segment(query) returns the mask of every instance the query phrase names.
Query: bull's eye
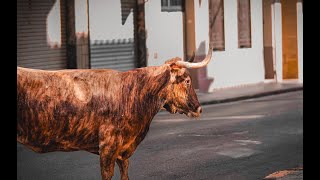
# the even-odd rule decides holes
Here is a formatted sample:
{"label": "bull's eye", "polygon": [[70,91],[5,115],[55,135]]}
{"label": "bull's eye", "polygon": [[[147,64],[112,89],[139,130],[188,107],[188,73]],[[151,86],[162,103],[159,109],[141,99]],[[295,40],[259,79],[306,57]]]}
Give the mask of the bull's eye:
{"label": "bull's eye", "polygon": [[190,80],[188,79],[186,79],[185,82],[186,85],[190,85]]}

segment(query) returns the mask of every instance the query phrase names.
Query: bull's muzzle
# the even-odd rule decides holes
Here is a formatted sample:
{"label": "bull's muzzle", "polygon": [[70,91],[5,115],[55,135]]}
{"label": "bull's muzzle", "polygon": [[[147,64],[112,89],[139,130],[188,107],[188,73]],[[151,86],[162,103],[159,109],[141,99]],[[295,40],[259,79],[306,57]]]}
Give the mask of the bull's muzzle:
{"label": "bull's muzzle", "polygon": [[202,112],[202,108],[199,106],[196,111],[197,112],[191,112],[191,111],[187,113],[187,116],[190,117],[199,117]]}
{"label": "bull's muzzle", "polygon": [[202,108],[199,106],[197,110],[197,113],[201,114],[202,112]]}

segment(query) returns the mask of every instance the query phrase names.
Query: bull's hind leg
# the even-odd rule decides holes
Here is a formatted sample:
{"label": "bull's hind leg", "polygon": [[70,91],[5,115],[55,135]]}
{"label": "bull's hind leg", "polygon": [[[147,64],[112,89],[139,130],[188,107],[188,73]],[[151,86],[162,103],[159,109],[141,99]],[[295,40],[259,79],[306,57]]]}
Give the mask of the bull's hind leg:
{"label": "bull's hind leg", "polygon": [[121,180],[129,180],[128,176],[128,172],[129,160],[127,159],[123,160],[117,159],[116,161],[119,167],[121,175]]}

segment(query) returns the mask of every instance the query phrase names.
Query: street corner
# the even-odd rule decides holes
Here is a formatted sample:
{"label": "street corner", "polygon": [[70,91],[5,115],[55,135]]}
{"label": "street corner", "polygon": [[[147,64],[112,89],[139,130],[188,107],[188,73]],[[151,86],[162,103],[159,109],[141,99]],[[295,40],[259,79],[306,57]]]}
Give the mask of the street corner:
{"label": "street corner", "polygon": [[297,167],[299,168],[294,168],[285,170],[277,171],[271,174],[270,174],[263,179],[264,180],[303,180],[303,167]]}

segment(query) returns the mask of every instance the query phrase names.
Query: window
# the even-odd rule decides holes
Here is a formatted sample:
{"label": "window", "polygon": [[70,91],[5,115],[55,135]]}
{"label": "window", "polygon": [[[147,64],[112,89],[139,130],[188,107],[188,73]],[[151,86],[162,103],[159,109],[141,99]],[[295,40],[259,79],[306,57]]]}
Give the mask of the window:
{"label": "window", "polygon": [[179,11],[183,11],[183,1],[185,0],[161,0],[161,11],[172,12]]}
{"label": "window", "polygon": [[238,47],[241,48],[251,48],[251,19],[250,4],[250,0],[238,0],[238,42]]}
{"label": "window", "polygon": [[225,46],[224,27],[224,0],[210,0],[209,3],[209,26],[210,42],[213,46],[213,49],[216,51],[223,51],[225,50]]}

